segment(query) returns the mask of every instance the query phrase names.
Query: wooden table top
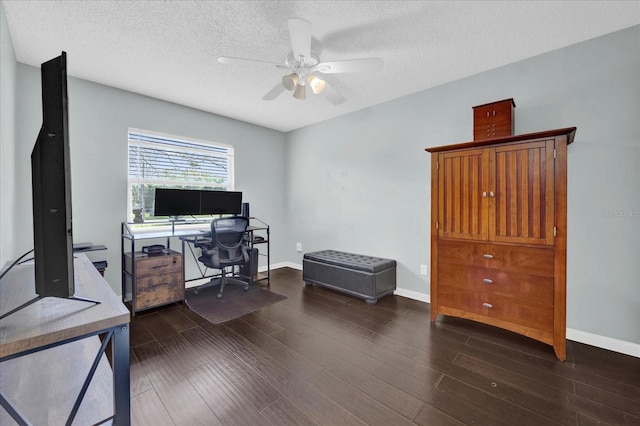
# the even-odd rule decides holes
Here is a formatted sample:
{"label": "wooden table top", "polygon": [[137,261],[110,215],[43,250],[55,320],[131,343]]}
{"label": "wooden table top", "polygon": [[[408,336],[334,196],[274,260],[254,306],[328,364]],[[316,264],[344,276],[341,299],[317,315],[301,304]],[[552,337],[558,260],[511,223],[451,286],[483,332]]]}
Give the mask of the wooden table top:
{"label": "wooden table top", "polygon": [[[102,302],[97,304],[62,298],[46,297],[0,320],[0,358],[14,355],[81,336],[93,334],[105,329],[128,324],[130,320],[130,313],[108,284],[95,268],[85,254],[74,253],[75,296]],[[35,297],[34,265],[31,261],[14,267],[0,282],[0,315],[17,307]]]}

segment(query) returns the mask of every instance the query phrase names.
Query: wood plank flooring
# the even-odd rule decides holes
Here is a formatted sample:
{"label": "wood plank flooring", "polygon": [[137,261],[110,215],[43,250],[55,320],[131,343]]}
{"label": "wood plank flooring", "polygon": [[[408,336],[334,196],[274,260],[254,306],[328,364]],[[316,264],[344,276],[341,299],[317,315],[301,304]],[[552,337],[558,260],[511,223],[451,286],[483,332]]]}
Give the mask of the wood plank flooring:
{"label": "wood plank flooring", "polygon": [[640,425],[640,359],[568,341],[566,362],[557,361],[551,347],[509,332],[465,320],[441,316],[435,324],[429,321],[429,304],[395,296],[383,297],[376,306],[323,288],[304,286],[300,271],[284,268],[272,271],[271,291],[285,295],[289,299],[221,325],[213,325],[179,304],[137,314],[132,321],[131,340],[132,425],[545,425]]}

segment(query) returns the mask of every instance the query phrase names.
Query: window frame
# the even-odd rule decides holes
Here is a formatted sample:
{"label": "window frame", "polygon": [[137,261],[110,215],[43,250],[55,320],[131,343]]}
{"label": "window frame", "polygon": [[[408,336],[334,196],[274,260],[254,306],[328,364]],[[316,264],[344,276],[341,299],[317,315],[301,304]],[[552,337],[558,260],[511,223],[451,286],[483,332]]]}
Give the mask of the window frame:
{"label": "window frame", "polygon": [[[235,150],[232,145],[153,131],[129,127],[127,133],[127,222],[134,218],[133,185],[150,185],[171,188],[212,189],[235,191]],[[131,175],[131,145],[155,147],[162,150],[162,142],[132,139],[132,135],[177,142],[192,145],[201,145],[203,155],[208,155],[226,158],[226,169],[225,182],[212,184],[213,182],[172,179],[145,178]],[[174,151],[194,152],[186,147],[176,147]],[[224,152],[215,152],[216,147]]]}

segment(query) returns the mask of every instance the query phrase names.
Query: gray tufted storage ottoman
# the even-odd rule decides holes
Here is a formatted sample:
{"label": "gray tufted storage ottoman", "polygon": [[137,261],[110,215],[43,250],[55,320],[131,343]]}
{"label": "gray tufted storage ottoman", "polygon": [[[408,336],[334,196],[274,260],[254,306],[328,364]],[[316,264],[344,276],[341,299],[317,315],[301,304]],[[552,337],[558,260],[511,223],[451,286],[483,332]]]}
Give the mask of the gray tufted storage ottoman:
{"label": "gray tufted storage ottoman", "polygon": [[396,289],[396,260],[387,259],[331,250],[324,250],[303,254],[303,279],[307,285],[314,284],[320,285],[358,297],[363,298],[370,304],[375,304],[379,298],[391,293]]}

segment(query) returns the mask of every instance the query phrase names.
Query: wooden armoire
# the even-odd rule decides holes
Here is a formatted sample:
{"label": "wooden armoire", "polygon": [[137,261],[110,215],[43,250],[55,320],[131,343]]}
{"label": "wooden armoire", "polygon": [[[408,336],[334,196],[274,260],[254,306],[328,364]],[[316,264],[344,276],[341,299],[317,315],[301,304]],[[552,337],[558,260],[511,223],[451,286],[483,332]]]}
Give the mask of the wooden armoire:
{"label": "wooden armoire", "polygon": [[466,318],[506,329],[552,345],[558,359],[566,360],[566,244],[567,222],[567,146],[573,141],[576,127],[527,134],[485,138],[476,141],[425,149],[432,154],[431,191],[431,320],[435,321],[439,314]]}

